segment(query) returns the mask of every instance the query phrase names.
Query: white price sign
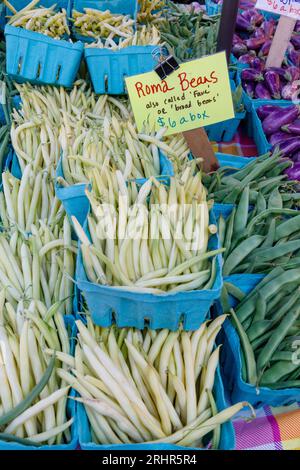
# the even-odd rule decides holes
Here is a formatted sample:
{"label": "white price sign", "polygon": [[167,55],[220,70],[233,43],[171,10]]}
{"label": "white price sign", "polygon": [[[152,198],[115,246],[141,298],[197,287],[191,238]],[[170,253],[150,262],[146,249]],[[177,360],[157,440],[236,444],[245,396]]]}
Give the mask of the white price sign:
{"label": "white price sign", "polygon": [[256,8],[281,15],[293,18],[293,19],[300,20],[300,0],[257,0]]}

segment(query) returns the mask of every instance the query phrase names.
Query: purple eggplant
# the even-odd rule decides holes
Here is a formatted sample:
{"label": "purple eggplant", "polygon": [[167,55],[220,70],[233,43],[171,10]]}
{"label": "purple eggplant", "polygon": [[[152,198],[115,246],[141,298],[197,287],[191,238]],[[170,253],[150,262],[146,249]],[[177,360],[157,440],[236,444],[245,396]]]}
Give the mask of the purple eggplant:
{"label": "purple eggplant", "polygon": [[238,30],[250,32],[254,31],[255,28],[254,27],[247,19],[242,16],[242,14],[238,14],[237,16],[236,23],[236,27]]}
{"label": "purple eggplant", "polygon": [[300,66],[300,51],[296,51],[294,48],[289,46],[287,50],[287,54],[288,58],[291,62],[294,65],[298,67]]}
{"label": "purple eggplant", "polygon": [[267,56],[270,50],[272,42],[272,40],[268,39],[267,39],[262,46],[258,54],[259,57]]}
{"label": "purple eggplant", "polygon": [[298,151],[294,153],[291,158],[292,158],[293,162],[298,163],[300,163],[300,151]]}
{"label": "purple eggplant", "polygon": [[268,100],[271,99],[271,96],[268,90],[264,84],[260,83],[258,83],[255,88],[255,98],[260,99]]}
{"label": "purple eggplant", "polygon": [[286,69],[282,67],[269,67],[265,70],[267,71],[271,71],[276,72],[277,75],[284,80],[287,80],[287,69]]}
{"label": "purple eggplant", "polygon": [[293,65],[291,65],[285,69],[285,78],[286,80],[291,82],[300,78],[300,69],[297,67]]}
{"label": "purple eggplant", "polygon": [[290,42],[292,43],[296,50],[300,49],[300,34],[293,34],[291,38],[290,37]]}
{"label": "purple eggplant", "polygon": [[253,38],[265,38],[265,34],[263,30],[261,28],[257,28],[253,34],[252,35]]}
{"label": "purple eggplant", "polygon": [[294,31],[299,33],[300,31],[300,21],[297,21],[295,26]]}
{"label": "purple eggplant", "polygon": [[248,50],[246,45],[242,43],[236,43],[232,48],[232,53],[237,57],[239,57],[247,53],[247,49]]}
{"label": "purple eggplant", "polygon": [[278,106],[272,105],[262,105],[257,109],[257,113],[260,119],[263,120],[268,116],[271,112],[276,111],[278,110]]}
{"label": "purple eggplant", "polygon": [[276,27],[276,21],[272,18],[268,20],[267,20],[262,23],[262,28],[266,37],[266,38],[270,38],[274,35]]}
{"label": "purple eggplant", "polygon": [[258,10],[254,8],[251,9],[247,11],[249,12],[248,14],[250,17],[250,23],[256,26],[258,26],[262,24],[264,20],[264,16],[258,12]]}
{"label": "purple eggplant", "polygon": [[261,59],[257,57],[253,57],[251,61],[250,62],[250,67],[258,71],[262,71],[264,68],[264,63]]}
{"label": "purple eggplant", "polygon": [[244,42],[242,38],[236,34],[234,34],[233,39],[233,45],[240,43],[242,43],[243,45]]}
{"label": "purple eggplant", "polygon": [[299,111],[299,107],[295,105],[292,105],[287,107],[280,107],[275,111],[271,112],[263,121],[263,129],[266,135],[269,135],[274,133],[281,129],[281,127],[288,124],[293,122],[298,117]]}
{"label": "purple eggplant", "polygon": [[262,37],[257,37],[259,38],[253,37],[245,41],[246,45],[247,45],[248,49],[256,50],[261,48],[261,46],[265,43],[266,39],[264,36]]}
{"label": "purple eggplant", "polygon": [[298,81],[294,81],[296,82],[291,82],[284,86],[281,91],[281,97],[286,100],[297,100],[299,97],[299,91],[300,93],[299,85]]}
{"label": "purple eggplant", "polygon": [[300,141],[299,137],[295,137],[295,138],[285,140],[276,145],[276,146],[272,148],[275,149],[275,147],[279,148],[280,151],[283,157],[289,157],[292,155],[297,151],[300,150]]}
{"label": "purple eggplant", "polygon": [[261,72],[254,69],[248,68],[244,69],[243,69],[241,73],[242,80],[247,81],[255,81],[257,82],[265,80]]}
{"label": "purple eggplant", "polygon": [[282,127],[281,129],[286,132],[289,133],[293,134],[300,135],[300,119],[297,119],[293,121],[293,122],[283,126]]}
{"label": "purple eggplant", "polygon": [[246,54],[243,54],[243,55],[239,57],[238,61],[245,64],[249,64],[250,66],[251,60],[253,60],[253,57],[256,57],[256,53],[254,51],[250,51]]}
{"label": "purple eggplant", "polygon": [[281,84],[279,75],[274,71],[271,70],[267,70],[264,75],[265,83],[271,94],[272,98],[276,99],[280,99],[281,97],[280,88],[281,90]]}
{"label": "purple eggplant", "polygon": [[292,180],[296,180],[300,181],[300,163],[296,162],[295,162],[292,167],[289,168],[285,170],[285,174],[287,174],[289,179]]}
{"label": "purple eggplant", "polygon": [[281,131],[278,131],[271,135],[269,139],[268,139],[270,144],[273,146],[275,146],[281,142],[288,140],[295,137],[293,137],[285,132]]}
{"label": "purple eggplant", "polygon": [[254,82],[248,81],[243,83],[243,87],[249,97],[254,98],[255,90],[256,83]]}

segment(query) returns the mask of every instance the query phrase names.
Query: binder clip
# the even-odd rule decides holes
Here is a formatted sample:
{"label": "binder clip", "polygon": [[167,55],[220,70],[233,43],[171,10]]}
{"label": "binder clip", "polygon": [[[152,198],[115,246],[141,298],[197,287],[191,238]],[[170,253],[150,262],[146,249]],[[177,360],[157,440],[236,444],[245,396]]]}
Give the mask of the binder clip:
{"label": "binder clip", "polygon": [[163,80],[173,72],[179,68],[179,65],[175,57],[170,54],[166,56],[167,55],[164,55],[161,48],[156,49],[158,50],[153,51],[153,54],[155,58],[159,61],[159,64],[153,70],[157,73],[161,80]]}

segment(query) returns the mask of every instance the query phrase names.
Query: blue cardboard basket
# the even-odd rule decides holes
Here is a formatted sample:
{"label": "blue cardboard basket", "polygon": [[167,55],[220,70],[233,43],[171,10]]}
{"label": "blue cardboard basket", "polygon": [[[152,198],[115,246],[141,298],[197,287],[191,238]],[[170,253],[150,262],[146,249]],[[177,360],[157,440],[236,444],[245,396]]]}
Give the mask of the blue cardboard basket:
{"label": "blue cardboard basket", "polygon": [[[182,321],[184,330],[196,330],[207,317],[210,308],[214,301],[220,297],[223,282],[221,270],[222,262],[221,254],[217,256],[217,270],[216,277],[212,290],[197,290],[186,292],[180,292],[172,294],[167,293],[159,295],[138,293],[93,283],[88,280],[83,264],[81,250],[79,250],[76,268],[76,281],[79,288],[83,293],[94,323],[103,327],[108,327],[112,325],[114,319],[119,327],[135,327],[143,330],[146,324],[152,329],[166,328],[175,331]],[[209,240],[209,250],[218,249],[219,244],[217,235],[212,235]],[[215,217],[212,210],[210,216],[210,223],[215,223]],[[86,222],[84,228],[88,236],[89,235]]]}
{"label": "blue cardboard basket", "polygon": [[[221,357],[221,367],[223,379],[230,391],[231,401],[234,403],[245,400],[252,404],[253,406],[260,407],[264,405],[273,406],[283,406],[300,400],[300,388],[275,390],[265,387],[256,387],[245,382],[242,378],[241,348],[239,336],[230,320],[226,318],[218,342],[222,344]],[[245,275],[241,276],[231,276],[224,279],[234,284],[246,293],[249,293],[262,278],[258,279],[253,278],[255,275]],[[223,313],[219,303],[215,305],[218,316]]]}
{"label": "blue cardboard basket", "polygon": [[263,130],[262,123],[258,116],[256,111],[260,106],[265,105],[273,105],[281,107],[285,107],[293,105],[293,102],[286,100],[252,100],[251,117],[250,116],[251,122],[251,128],[254,140],[258,150],[258,154],[263,154],[271,150],[272,146],[268,141],[266,136]]}
{"label": "blue cardboard basket", "polygon": [[[62,9],[62,8],[66,9],[68,15],[70,14],[70,10],[71,0],[55,0],[57,1],[49,0],[40,0],[39,3],[33,8],[37,8],[41,6],[42,6],[46,8],[50,8],[52,5],[56,4],[56,9]],[[10,4],[18,11],[24,8],[29,4],[31,0],[10,0]],[[14,14],[7,8],[6,9],[6,15],[12,16],[10,15]]]}
{"label": "blue cardboard basket", "polygon": [[206,11],[207,15],[212,16],[220,14],[222,9],[222,4],[217,4],[211,0],[205,0]]}
{"label": "blue cardboard basket", "polygon": [[155,46],[128,46],[128,47],[115,51],[105,48],[101,49],[92,47],[84,49],[84,53],[94,90],[98,94],[122,94],[126,93],[125,80],[126,77],[152,71],[157,64],[154,56],[154,52],[159,47]]}
{"label": "blue cardboard basket", "polygon": [[[74,215],[82,226],[84,224],[90,208],[90,204],[85,192],[85,190],[88,185],[81,183],[66,187],[60,186],[56,181],[55,188],[56,196],[62,203],[69,218]],[[166,176],[170,176],[174,175],[174,172],[172,164],[163,153],[159,150],[160,166],[160,174]],[[56,177],[64,177],[62,162],[62,157],[61,155],[56,172]],[[141,185],[148,179],[141,179],[143,178],[135,180],[137,184]],[[163,179],[163,176],[158,176],[157,180]]]}
{"label": "blue cardboard basket", "polygon": [[[50,445],[43,445],[40,447],[30,446],[26,446],[22,444],[18,444],[13,442],[7,442],[0,440],[0,451],[5,450],[9,450],[13,451],[18,450],[44,450],[48,451],[57,450],[74,450],[78,447],[79,437],[79,420],[77,410],[77,406],[75,400],[69,399],[67,403],[67,411],[68,417],[75,417],[74,421],[71,427],[71,440],[68,444]],[[72,315],[65,315],[64,319],[67,327],[69,327],[71,331],[70,344],[71,342],[71,353],[74,354],[75,344],[76,331],[75,327],[74,318]],[[75,396],[75,390],[70,390],[70,396],[73,397]]]}
{"label": "blue cardboard basket", "polygon": [[[263,274],[234,274],[223,278],[224,282],[230,283],[234,285],[244,292],[245,294],[249,294],[262,280],[266,276]],[[229,294],[229,302],[230,306],[234,308],[238,304],[237,300]]]}
{"label": "blue cardboard basket", "polygon": [[[84,450],[113,451],[127,451],[150,450],[178,450],[176,451],[185,450],[204,450],[204,449],[185,447],[169,444],[159,443],[155,444],[151,444],[103,445],[96,444],[92,442],[90,426],[88,418],[84,408],[83,404],[79,403],[77,408],[79,423],[79,441],[80,447]],[[221,429],[220,444],[219,449],[226,450],[233,450],[235,447],[235,434],[233,426],[231,422],[228,422],[222,425]],[[217,408],[221,411],[227,407],[222,380],[219,368],[218,367],[216,374],[216,378],[214,386],[214,395],[216,400]]]}
{"label": "blue cardboard basket", "polygon": [[73,3],[72,8],[80,12],[83,12],[85,8],[95,9],[103,11],[108,10],[114,14],[131,15],[135,20],[138,8],[138,4],[137,0],[126,0],[128,1],[120,0],[74,0]]}
{"label": "blue cardboard basket", "polygon": [[71,87],[76,77],[80,64],[83,52],[83,45],[81,42],[73,43],[63,40],[56,40],[45,35],[8,25],[5,26],[5,35],[7,47],[6,56],[6,69],[9,76],[15,80],[20,82],[29,81],[35,84],[44,84],[57,85],[67,87]]}

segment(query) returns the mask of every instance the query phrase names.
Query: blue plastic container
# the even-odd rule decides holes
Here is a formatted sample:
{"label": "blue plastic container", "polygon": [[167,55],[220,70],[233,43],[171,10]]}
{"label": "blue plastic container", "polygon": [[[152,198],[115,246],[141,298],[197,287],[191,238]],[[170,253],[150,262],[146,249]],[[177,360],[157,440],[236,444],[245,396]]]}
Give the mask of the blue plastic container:
{"label": "blue plastic container", "polygon": [[[222,279],[226,282],[233,284],[245,293],[248,294],[260,283],[265,276],[264,274],[232,274],[234,275],[226,276]],[[238,304],[237,300],[229,294],[229,302],[230,306],[234,308]]]}
{"label": "blue plastic container", "polygon": [[[90,426],[83,404],[78,404],[77,413],[78,411],[79,427],[79,439],[80,447],[84,450],[113,451],[118,451],[161,450],[201,450],[203,449],[178,446],[170,444],[159,443],[157,444],[144,444],[110,445],[100,445],[92,442]],[[233,426],[231,422],[226,422],[221,428],[220,444],[219,448],[223,450],[233,450],[235,447],[235,435]],[[214,394],[217,406],[220,411],[224,409],[228,406],[225,399],[224,390],[219,368],[217,370],[214,388]]]}
{"label": "blue plastic container", "polygon": [[[83,225],[85,221],[90,208],[90,204],[85,192],[87,185],[83,183],[73,185],[68,187],[64,187],[56,183],[55,186],[56,197],[62,202],[68,217],[75,216],[81,225]],[[174,172],[172,164],[162,152],[159,152],[160,162],[160,175],[170,176],[174,175]],[[57,167],[56,176],[59,177],[64,177],[62,162],[62,157],[61,157]],[[144,179],[135,179],[136,183],[141,185],[146,182],[146,178]],[[162,178],[158,176],[159,181]]]}
{"label": "blue plastic container", "polygon": [[[221,357],[221,367],[223,379],[230,391],[232,404],[244,400],[252,404],[253,406],[260,407],[264,405],[273,406],[283,406],[300,400],[300,388],[275,390],[265,387],[256,387],[245,382],[242,378],[241,348],[239,336],[230,320],[227,319],[223,325],[218,341],[222,344]],[[253,274],[251,280],[244,275],[239,279],[234,279],[235,275],[224,279],[229,280],[246,293],[251,291],[250,284],[253,288],[258,284],[259,280],[255,280]],[[216,303],[216,311],[218,315],[223,313],[219,303]]]}
{"label": "blue plastic container", "polygon": [[83,12],[85,8],[95,9],[103,11],[108,10],[113,14],[129,15],[135,19],[137,14],[138,8],[138,4],[137,0],[126,0],[128,1],[120,0],[74,0],[73,2],[72,9],[77,10],[75,11]]}
{"label": "blue plastic container", "polygon": [[268,141],[266,136],[263,130],[262,123],[258,116],[256,111],[260,106],[265,105],[272,105],[282,107],[292,106],[294,104],[290,101],[286,100],[252,100],[251,117],[250,116],[251,122],[251,128],[254,140],[258,150],[258,154],[263,154],[271,150],[272,146]]}
{"label": "blue plastic container", "polygon": [[152,71],[157,64],[153,52],[157,50],[157,46],[130,46],[117,51],[115,51],[105,48],[101,49],[93,47],[85,48],[84,52],[85,58],[92,82],[94,90],[97,94],[122,94],[126,93],[125,78],[130,76]]}
{"label": "blue plastic container", "polygon": [[5,26],[5,35],[7,47],[6,56],[6,68],[7,72],[11,78],[19,82],[29,81],[35,84],[44,84],[57,85],[67,87],[71,87],[76,77],[80,64],[83,52],[83,44],[80,42],[72,43],[65,40],[56,40],[45,35],[8,25]]}
{"label": "blue plastic container", "polygon": [[[232,140],[239,126],[240,122],[244,119],[246,115],[246,110],[240,113],[236,113],[234,118],[224,121],[206,126],[205,127],[208,137],[210,141],[224,142],[228,142]],[[232,91],[236,91],[236,83],[230,78],[230,83]],[[244,94],[243,99],[244,101]]]}
{"label": "blue plastic container", "polygon": [[217,4],[211,0],[205,0],[206,11],[207,15],[212,16],[220,14],[222,9],[222,4]]}
{"label": "blue plastic container", "polygon": [[[217,256],[217,271],[215,281],[212,290],[196,290],[188,292],[182,292],[171,294],[166,293],[160,295],[136,293],[108,286],[104,286],[90,282],[86,275],[82,260],[81,250],[79,251],[76,268],[76,279],[78,287],[83,293],[94,323],[103,327],[108,327],[115,321],[118,327],[135,327],[143,330],[146,325],[153,329],[167,328],[171,330],[176,330],[182,321],[184,330],[196,330],[207,317],[210,308],[214,301],[220,297],[223,282],[221,270],[222,262],[221,254]],[[217,235],[212,235],[209,240],[209,250],[218,249],[219,244]],[[210,224],[216,221],[212,210],[210,216]],[[85,229],[88,236],[87,224],[85,224]]]}
{"label": "blue plastic container", "polygon": [[[74,417],[74,421],[71,427],[71,440],[68,444],[50,445],[42,445],[41,447],[27,446],[11,442],[5,442],[0,439],[0,451],[5,450],[9,450],[13,451],[20,450],[44,450],[48,451],[57,450],[75,450],[78,446],[79,438],[78,434],[79,430],[79,420],[77,410],[77,405],[75,401],[69,398],[67,405],[67,414],[69,418]],[[65,315],[64,319],[67,326],[71,334],[70,338],[71,348],[71,353],[74,354],[76,332],[74,318],[72,315]],[[75,395],[75,391],[71,390],[69,396],[74,397]]]}

